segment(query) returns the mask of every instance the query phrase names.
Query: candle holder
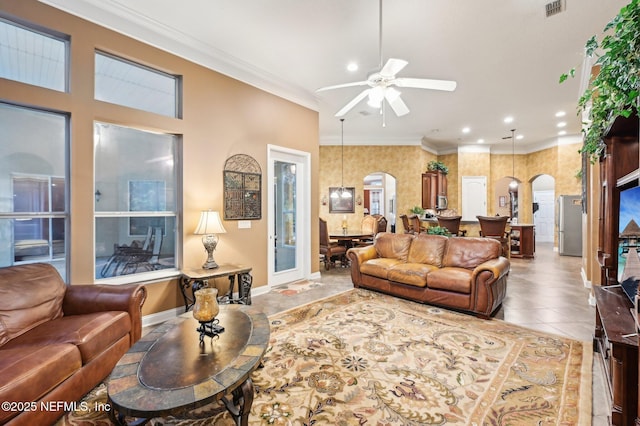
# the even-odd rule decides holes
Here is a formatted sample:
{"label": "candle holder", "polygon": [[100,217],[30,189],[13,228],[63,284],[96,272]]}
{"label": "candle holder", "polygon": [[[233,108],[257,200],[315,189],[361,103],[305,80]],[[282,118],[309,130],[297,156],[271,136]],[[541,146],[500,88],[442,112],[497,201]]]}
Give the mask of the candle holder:
{"label": "candle holder", "polygon": [[219,325],[219,320],[215,318],[219,312],[219,306],[217,300],[218,289],[206,287],[194,292],[195,300],[193,307],[193,317],[199,321],[200,325],[196,330],[200,335],[199,340],[201,345],[204,344],[205,335],[209,337],[213,340],[214,337],[218,338],[220,333],[224,332],[224,327]]}

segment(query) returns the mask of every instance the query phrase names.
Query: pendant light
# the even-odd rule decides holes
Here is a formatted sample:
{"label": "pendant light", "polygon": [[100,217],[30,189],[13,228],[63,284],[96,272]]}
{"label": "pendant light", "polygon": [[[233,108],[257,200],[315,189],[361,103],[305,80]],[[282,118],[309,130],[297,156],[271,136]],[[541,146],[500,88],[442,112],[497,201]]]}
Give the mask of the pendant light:
{"label": "pendant light", "polygon": [[341,124],[341,187],[335,191],[330,194],[331,198],[340,198],[347,199],[352,197],[351,193],[345,189],[344,184],[344,118],[340,118]]}
{"label": "pendant light", "polygon": [[515,129],[511,129],[512,136],[511,134],[512,144],[512,180],[510,184],[509,185],[510,189],[515,190],[518,188],[518,183],[515,177],[515,139],[514,135],[515,133]]}

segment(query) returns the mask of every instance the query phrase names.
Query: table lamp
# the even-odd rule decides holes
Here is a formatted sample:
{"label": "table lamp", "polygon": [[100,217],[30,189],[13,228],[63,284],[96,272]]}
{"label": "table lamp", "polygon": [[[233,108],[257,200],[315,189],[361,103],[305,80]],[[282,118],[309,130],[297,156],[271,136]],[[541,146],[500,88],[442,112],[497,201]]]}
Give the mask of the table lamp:
{"label": "table lamp", "polygon": [[202,242],[208,255],[206,262],[202,266],[203,269],[212,269],[219,268],[213,257],[213,253],[217,245],[219,239],[216,234],[222,233],[226,233],[226,231],[222,224],[218,211],[206,210],[201,212],[200,220],[194,234],[199,235],[203,235]]}

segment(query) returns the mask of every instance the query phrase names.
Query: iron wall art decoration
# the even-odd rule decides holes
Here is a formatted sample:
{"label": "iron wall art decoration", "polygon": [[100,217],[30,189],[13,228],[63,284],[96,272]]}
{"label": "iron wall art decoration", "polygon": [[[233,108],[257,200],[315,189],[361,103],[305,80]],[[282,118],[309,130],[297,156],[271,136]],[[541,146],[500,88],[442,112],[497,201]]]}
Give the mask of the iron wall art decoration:
{"label": "iron wall art decoration", "polygon": [[261,169],[257,161],[250,156],[242,154],[237,154],[227,159],[224,168],[224,220],[233,220],[261,219]]}

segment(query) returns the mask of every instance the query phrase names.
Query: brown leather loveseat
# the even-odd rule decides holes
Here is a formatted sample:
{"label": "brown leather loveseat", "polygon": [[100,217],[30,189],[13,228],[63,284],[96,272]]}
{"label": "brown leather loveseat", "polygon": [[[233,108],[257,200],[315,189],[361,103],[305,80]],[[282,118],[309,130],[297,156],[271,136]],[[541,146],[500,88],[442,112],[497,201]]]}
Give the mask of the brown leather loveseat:
{"label": "brown leather loveseat", "polygon": [[146,289],[140,285],[66,285],[54,267],[48,264],[37,263],[0,268],[0,400],[3,404],[0,410],[0,424],[19,425],[43,425],[52,423],[65,412],[74,408],[73,404],[110,374],[114,366],[141,335],[141,309],[146,297]]}
{"label": "brown leather loveseat", "polygon": [[510,261],[500,255],[501,247],[499,242],[490,238],[446,237],[441,235],[378,233],[372,246],[348,249],[347,255],[351,263],[351,275],[354,287],[366,288],[420,302],[471,312],[480,317],[489,318],[500,305],[506,295],[507,277],[510,267]]}

